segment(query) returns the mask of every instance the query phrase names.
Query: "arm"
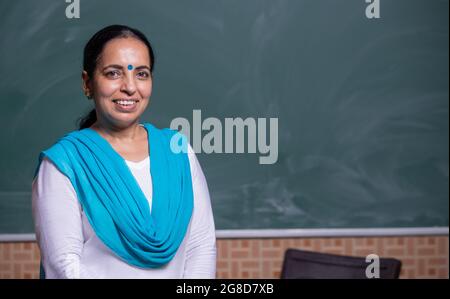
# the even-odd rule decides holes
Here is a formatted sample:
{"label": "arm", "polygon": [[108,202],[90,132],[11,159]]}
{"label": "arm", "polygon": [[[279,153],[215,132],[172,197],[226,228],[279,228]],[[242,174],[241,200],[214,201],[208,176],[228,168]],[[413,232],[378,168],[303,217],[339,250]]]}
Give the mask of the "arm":
{"label": "arm", "polygon": [[194,207],[191,222],[191,228],[186,247],[186,260],[183,278],[215,278],[216,272],[216,246],[215,227],[208,188],[206,180],[195,154],[189,144],[188,154],[190,163],[194,197]]}
{"label": "arm", "polygon": [[80,278],[80,258],[84,241],[82,229],[81,207],[78,201],[75,190],[73,188],[69,179],[57,169],[55,165],[47,159],[43,159],[38,174],[32,184],[32,209],[37,241],[40,248],[42,264],[45,270],[46,278]]}

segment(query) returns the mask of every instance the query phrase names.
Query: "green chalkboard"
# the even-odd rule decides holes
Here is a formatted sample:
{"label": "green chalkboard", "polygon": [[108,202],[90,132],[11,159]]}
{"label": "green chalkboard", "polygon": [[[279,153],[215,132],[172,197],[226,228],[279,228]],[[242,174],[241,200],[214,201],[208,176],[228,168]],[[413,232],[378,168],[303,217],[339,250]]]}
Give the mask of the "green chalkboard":
{"label": "green chalkboard", "polygon": [[449,226],[449,3],[445,0],[380,0],[380,18],[367,18],[366,9],[369,4],[362,0],[282,0],[80,1],[80,18],[67,18],[65,12],[69,4],[62,0],[40,1],[0,1],[0,30],[2,34],[0,46],[0,139],[2,143],[0,155],[0,233],[32,233],[31,202],[31,183],[39,152],[76,127],[76,120],[91,109],[81,90],[82,49],[91,35],[108,24],[125,24],[142,30],[154,45],[157,58],[154,76],[154,89],[150,105],[142,119],[167,128],[174,118],[183,117],[192,123],[193,110],[201,110],[202,120],[212,116],[223,122],[227,118],[278,118],[278,159],[275,164],[259,165],[260,153],[197,153],[209,185],[217,229],[415,227]]}

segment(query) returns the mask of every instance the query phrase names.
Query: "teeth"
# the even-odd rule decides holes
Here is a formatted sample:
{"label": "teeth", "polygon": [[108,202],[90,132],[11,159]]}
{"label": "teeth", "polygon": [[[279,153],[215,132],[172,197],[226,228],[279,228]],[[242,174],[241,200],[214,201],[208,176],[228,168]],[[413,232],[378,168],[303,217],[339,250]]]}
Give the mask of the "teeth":
{"label": "teeth", "polygon": [[121,105],[131,105],[135,103],[136,103],[136,101],[120,100],[117,100],[113,101]]}

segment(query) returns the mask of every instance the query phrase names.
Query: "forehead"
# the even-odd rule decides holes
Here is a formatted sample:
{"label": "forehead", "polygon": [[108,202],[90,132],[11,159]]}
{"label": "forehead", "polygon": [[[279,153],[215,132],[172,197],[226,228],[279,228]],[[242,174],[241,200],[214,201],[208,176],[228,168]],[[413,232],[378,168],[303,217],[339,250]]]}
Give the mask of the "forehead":
{"label": "forehead", "polygon": [[102,65],[113,63],[120,64],[140,64],[149,65],[150,63],[149,52],[147,47],[144,43],[139,40],[135,38],[127,37],[129,38],[116,38],[108,42],[105,46],[98,62]]}

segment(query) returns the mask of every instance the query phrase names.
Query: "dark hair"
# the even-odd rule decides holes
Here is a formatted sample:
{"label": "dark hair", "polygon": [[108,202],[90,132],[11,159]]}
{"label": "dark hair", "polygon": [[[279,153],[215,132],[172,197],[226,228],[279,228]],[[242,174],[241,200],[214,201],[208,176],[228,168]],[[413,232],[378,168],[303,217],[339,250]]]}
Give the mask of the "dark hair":
{"label": "dark hair", "polygon": [[[116,38],[126,38],[130,37],[135,38],[143,42],[148,48],[150,59],[150,72],[152,73],[154,68],[155,60],[154,52],[150,43],[144,34],[138,30],[124,25],[113,25],[103,28],[92,36],[85,46],[83,56],[83,68],[87,73],[90,79],[92,78],[99,58],[106,44],[110,41]],[[97,118],[95,109],[93,109],[85,116],[79,120],[79,130],[89,127],[96,122]]]}

